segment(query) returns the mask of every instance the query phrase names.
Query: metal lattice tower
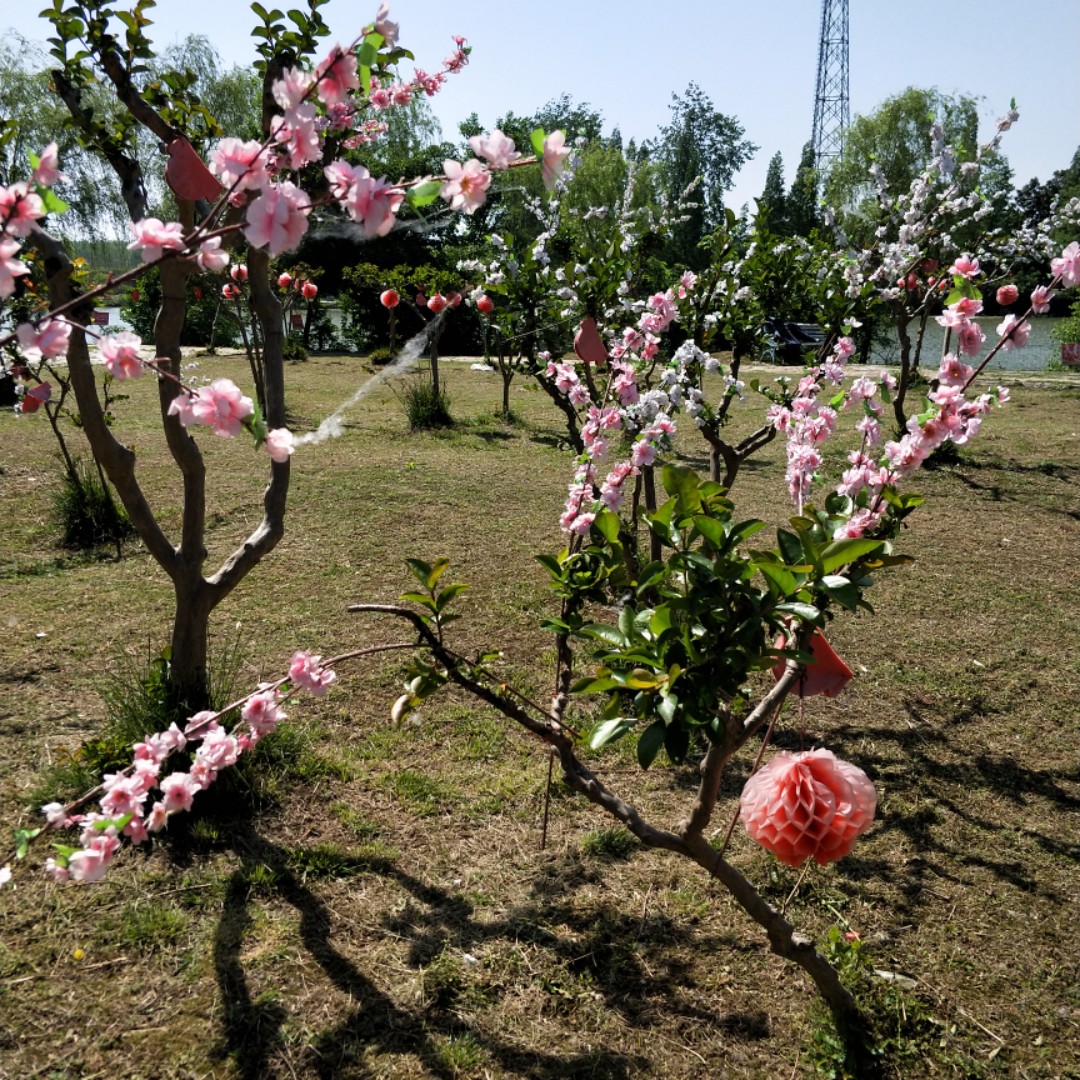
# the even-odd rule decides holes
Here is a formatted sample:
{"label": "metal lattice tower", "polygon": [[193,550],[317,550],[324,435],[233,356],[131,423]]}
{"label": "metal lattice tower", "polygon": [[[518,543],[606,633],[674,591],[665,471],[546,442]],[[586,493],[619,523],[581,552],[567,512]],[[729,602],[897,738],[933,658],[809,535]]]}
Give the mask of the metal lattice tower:
{"label": "metal lattice tower", "polygon": [[812,137],[816,167],[819,177],[824,175],[832,161],[841,153],[850,119],[849,92],[849,39],[848,0],[822,0],[822,9]]}

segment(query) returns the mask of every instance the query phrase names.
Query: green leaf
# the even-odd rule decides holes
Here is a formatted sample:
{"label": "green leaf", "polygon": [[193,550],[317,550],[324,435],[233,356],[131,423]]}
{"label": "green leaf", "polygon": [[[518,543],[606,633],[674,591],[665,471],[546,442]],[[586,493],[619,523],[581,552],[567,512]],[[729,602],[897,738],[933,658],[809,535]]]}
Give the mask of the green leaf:
{"label": "green leaf", "polygon": [[797,565],[803,562],[803,548],[798,536],[783,529],[777,529],[777,535],[779,548],[785,562],[790,565]]}
{"label": "green leaf", "polygon": [[570,693],[598,693],[623,688],[623,682],[609,675],[596,678],[585,678],[577,681],[570,688]]}
{"label": "green leaf", "polygon": [[68,211],[69,205],[50,189],[39,185],[35,185],[36,191],[42,202],[47,213],[63,214]]}
{"label": "green leaf", "polygon": [[625,647],[628,643],[627,637],[618,628],[605,624],[588,624],[581,627],[580,632],[583,636],[599,639],[617,648]]}
{"label": "green leaf", "polygon": [[440,613],[444,610],[446,606],[458,596],[470,587],[464,583],[456,583],[448,586],[439,593],[436,599],[436,606],[435,610]]}
{"label": "green leaf", "polygon": [[883,546],[883,542],[879,540],[865,539],[845,539],[831,542],[820,552],[821,572],[827,574]]}
{"label": "green leaf", "polygon": [[597,530],[601,537],[609,543],[615,544],[618,540],[619,530],[619,521],[617,515],[608,510],[603,510],[596,517],[592,524],[592,528]]}
{"label": "green leaf", "polygon": [[15,859],[22,859],[26,856],[30,842],[43,832],[43,827],[39,827],[32,829],[19,829],[15,830]]}
{"label": "green leaf", "polygon": [[659,638],[668,630],[672,627],[673,614],[669,605],[663,604],[654,610],[649,620],[649,630],[654,638]]}
{"label": "green leaf", "polygon": [[410,570],[420,583],[426,588],[428,579],[432,572],[432,566],[421,560],[407,557],[405,561]]}
{"label": "green leaf", "polygon": [[437,611],[436,602],[429,596],[421,593],[413,592],[408,592],[398,596],[398,600],[412,602],[422,606],[433,612]]}
{"label": "green leaf", "polygon": [[674,695],[670,695],[661,696],[657,709],[658,715],[664,720],[665,724],[669,725],[673,723],[676,715],[678,703],[678,698]]}
{"label": "green leaf", "polygon": [[806,622],[817,623],[821,617],[821,612],[816,606],[801,602],[789,602],[776,605],[775,612],[791,615]]}
{"label": "green leaf", "polygon": [[860,589],[846,577],[834,575],[828,575],[822,579],[821,586],[828,596],[849,610],[855,611],[860,597]]}
{"label": "green leaf", "polygon": [[684,760],[689,750],[690,740],[690,732],[679,725],[671,725],[666,727],[664,741],[664,747],[669,759],[674,763],[678,763]]}
{"label": "green leaf", "polygon": [[431,204],[438,198],[442,185],[440,181],[428,180],[406,189],[406,197],[412,206],[419,208]]}
{"label": "green leaf", "polygon": [[649,768],[664,743],[667,727],[662,720],[657,720],[646,729],[639,738],[637,749],[638,762],[643,769]]}
{"label": "green leaf", "polygon": [[632,607],[626,604],[620,612],[618,622],[618,627],[623,636],[626,641],[632,640],[635,635],[635,627],[636,613]]}
{"label": "green leaf", "polygon": [[544,151],[544,142],[546,138],[546,134],[542,128],[535,128],[530,135],[530,141],[534,152],[537,157],[542,159]]}
{"label": "green leaf", "polygon": [[781,596],[791,595],[797,589],[797,583],[793,574],[786,568],[778,563],[757,563],[758,569],[770,584],[774,586]]}
{"label": "green leaf", "polygon": [[445,557],[440,557],[432,566],[425,583],[428,590],[433,590],[436,584],[449,565],[449,559]]}
{"label": "green leaf", "polygon": [[653,689],[666,683],[666,675],[659,675],[654,672],[639,667],[634,669],[625,675],[624,684],[627,688],[640,690]]}
{"label": "green leaf", "polygon": [[663,467],[661,474],[662,483],[665,490],[670,497],[677,497],[681,495],[685,498],[692,495],[696,497],[698,489],[698,479],[693,470],[687,467],[668,464]]}
{"label": "green leaf", "polygon": [[713,547],[719,549],[724,547],[727,536],[723,524],[714,518],[703,515],[694,515],[693,520],[694,527]]}
{"label": "green leaf", "polygon": [[589,744],[593,750],[599,750],[609,743],[622,737],[633,729],[636,724],[636,718],[616,717],[599,724],[590,735]]}

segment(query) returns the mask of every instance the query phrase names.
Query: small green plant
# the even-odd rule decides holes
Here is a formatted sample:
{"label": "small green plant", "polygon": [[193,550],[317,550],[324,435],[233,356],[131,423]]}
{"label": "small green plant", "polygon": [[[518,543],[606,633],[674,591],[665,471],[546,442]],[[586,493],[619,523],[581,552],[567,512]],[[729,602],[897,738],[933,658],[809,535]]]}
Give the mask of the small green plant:
{"label": "small green plant", "polygon": [[485,1050],[472,1033],[466,1032],[460,1035],[450,1036],[437,1047],[437,1061],[452,1077],[477,1076],[487,1057]]}
{"label": "small green plant", "polygon": [[852,1061],[852,1044],[845,1045],[828,1013],[820,1008],[807,1045],[807,1053],[816,1075],[834,1080],[855,1080],[862,1076],[894,1074],[904,1075],[907,1067],[932,1057],[944,1058],[941,1026],[932,1017],[926,1004],[906,989],[915,985],[913,981],[890,971],[877,970],[865,952],[863,943],[857,935],[833,925],[821,950],[838,972],[844,985],[857,997],[868,1020],[867,1030],[863,1033],[861,1060]]}
{"label": "small green plant", "polygon": [[116,544],[134,534],[134,528],[124,508],[118,504],[94,470],[81,461],[75,461],[74,472],[64,471],[60,488],[54,494],[54,512],[62,537],[61,544],[67,548],[83,550],[106,544]]}
{"label": "small green plant", "polygon": [[639,846],[638,842],[623,826],[615,826],[596,830],[586,835],[582,841],[582,852],[588,856],[599,858],[621,859],[626,857],[634,849]]}
{"label": "small green plant", "polygon": [[374,366],[383,366],[391,362],[394,358],[395,352],[388,347],[384,346],[372,349],[367,359]]}
{"label": "small green plant", "polygon": [[411,431],[449,427],[454,424],[449,410],[450,404],[448,395],[442,391],[436,392],[429,381],[421,378],[410,382],[405,388],[403,395],[403,402]]}
{"label": "small green plant", "polygon": [[120,915],[117,936],[121,942],[145,952],[152,952],[176,942],[182,935],[188,923],[188,917],[176,908],[152,901],[132,904],[124,908]]}
{"label": "small green plant", "polygon": [[306,361],[308,358],[308,354],[301,337],[295,334],[290,334],[286,336],[283,347],[283,359],[287,361],[296,362]]}

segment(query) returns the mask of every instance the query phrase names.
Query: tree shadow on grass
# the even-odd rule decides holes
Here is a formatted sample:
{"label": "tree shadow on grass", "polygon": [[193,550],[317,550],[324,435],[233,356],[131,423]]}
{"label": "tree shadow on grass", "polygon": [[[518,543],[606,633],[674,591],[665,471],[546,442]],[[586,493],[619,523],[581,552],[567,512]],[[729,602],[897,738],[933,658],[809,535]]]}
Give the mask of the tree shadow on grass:
{"label": "tree shadow on grass", "polygon": [[[1021,856],[1012,856],[1015,825],[996,820],[972,808],[979,792],[1009,801],[1015,810],[1044,817],[1046,802],[1068,815],[1080,810],[1080,800],[1068,788],[1077,778],[1069,769],[1030,768],[1009,754],[969,749],[971,733],[961,734],[965,726],[985,717],[962,705],[932,725],[923,715],[916,701],[904,702],[914,723],[904,728],[880,726],[867,727],[843,725],[829,732],[828,744],[839,756],[854,755],[875,782],[884,782],[892,798],[875,827],[875,835],[907,846],[915,855],[902,863],[873,859],[857,848],[837,870],[870,890],[876,881],[891,884],[903,899],[899,913],[906,917],[916,915],[923,891],[933,894],[943,881],[962,887],[976,884],[966,870],[980,868],[1023,894],[1036,895],[1056,904],[1064,901],[1052,878],[1035,874]],[[1043,827],[1026,827],[1021,831],[1049,854],[1080,860],[1080,846],[1047,834]],[[986,844],[970,840],[972,833],[986,835]],[[962,839],[954,831],[959,824],[967,827]]]}
{"label": "tree shadow on grass", "polygon": [[[588,1077],[630,1078],[647,1066],[646,1060],[594,1043],[587,1053],[546,1051],[515,1044],[467,1017],[467,987],[455,981],[459,957],[491,944],[544,950],[543,970],[530,979],[546,1011],[567,1016],[598,998],[629,1025],[648,1031],[672,1014],[736,1040],[757,1041],[770,1037],[769,1015],[760,1011],[714,1012],[696,1005],[688,996],[694,978],[689,956],[671,948],[674,926],[666,916],[629,914],[606,899],[578,900],[579,889],[604,881],[602,873],[578,852],[548,863],[538,873],[528,898],[495,921],[479,917],[469,898],[429,884],[398,868],[391,859],[343,856],[328,878],[372,873],[400,888],[407,898],[404,907],[380,918],[387,936],[407,942],[404,961],[434,986],[415,1007],[406,1007],[389,995],[334,942],[335,912],[311,889],[302,849],[289,850],[267,840],[245,825],[232,841],[242,863],[230,879],[214,945],[214,965],[224,1009],[219,1054],[232,1059],[241,1078],[265,1077],[285,1049],[283,1031],[288,1014],[271,993],[254,994],[243,959],[245,940],[254,923],[250,906],[263,896],[288,903],[299,914],[303,947],[336,989],[353,1003],[344,1019],[315,1036],[301,1053],[304,1066],[320,1076],[335,1077],[368,1064],[373,1053],[416,1058],[432,1077],[461,1075],[446,1047],[463,1038],[506,1072],[531,1078]],[[738,934],[697,934],[683,927],[679,937],[693,953],[762,953],[765,945],[745,942]],[[484,993],[501,994],[498,982]]]}

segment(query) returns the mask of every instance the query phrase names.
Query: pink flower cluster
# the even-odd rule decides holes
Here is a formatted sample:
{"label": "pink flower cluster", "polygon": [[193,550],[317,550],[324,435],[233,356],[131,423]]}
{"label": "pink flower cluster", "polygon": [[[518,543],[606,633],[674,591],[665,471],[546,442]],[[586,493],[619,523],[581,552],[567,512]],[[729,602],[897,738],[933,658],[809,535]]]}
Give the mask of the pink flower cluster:
{"label": "pink flower cluster", "polygon": [[[98,811],[71,815],[61,803],[49,803],[41,808],[50,829],[80,827],[80,849],[56,845],[58,856],[47,860],[44,870],[57,881],[95,882],[101,880],[126,836],[133,844],[141,844],[165,828],[171,815],[191,810],[195,796],[209,787],[223,770],[232,766],[261,739],[274,732],[287,715],[281,707],[284,697],[279,684],[263,684],[240,704],[241,727],[228,732],[219,723],[222,713],[203,710],[190,718],[182,731],[175,723],[166,731],[149,735],[133,746],[133,763],[122,771],[104,775]],[[296,686],[321,696],[336,679],[335,672],[321,664],[321,657],[298,651],[291,660],[289,677]],[[171,757],[198,744],[188,768],[165,773],[165,764]],[[156,788],[158,799],[150,798]]]}
{"label": "pink flower cluster", "polygon": [[178,395],[170,404],[168,414],[177,416],[183,427],[199,424],[211,427],[215,435],[232,437],[238,434],[245,419],[254,414],[254,406],[251,398],[245,396],[229,379],[218,379],[206,387]]}
{"label": "pink flower cluster", "polygon": [[397,213],[404,198],[404,192],[390,184],[383,178],[375,180],[364,166],[359,165],[353,166],[342,160],[338,160],[325,167],[324,172],[332,194],[353,220],[363,225],[366,237],[384,236],[391,230],[395,222]]}
{"label": "pink flower cluster", "polygon": [[859,836],[869,828],[876,810],[876,792],[869,778],[857,766],[837,758],[829,750],[818,749],[803,753],[781,752],[747,781],[740,798],[740,817],[750,836],[788,866],[799,867],[810,857],[822,865],[839,860],[849,854]]}

